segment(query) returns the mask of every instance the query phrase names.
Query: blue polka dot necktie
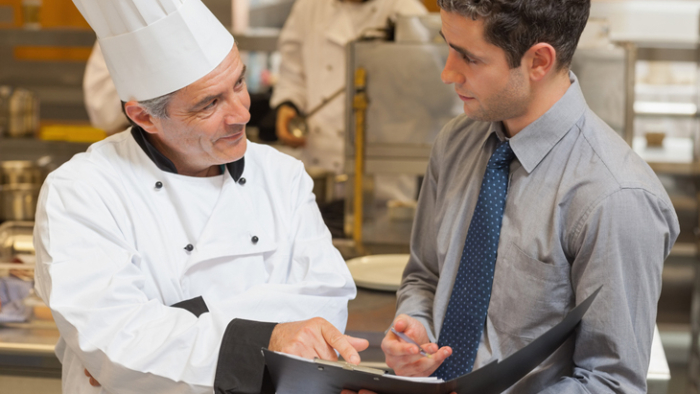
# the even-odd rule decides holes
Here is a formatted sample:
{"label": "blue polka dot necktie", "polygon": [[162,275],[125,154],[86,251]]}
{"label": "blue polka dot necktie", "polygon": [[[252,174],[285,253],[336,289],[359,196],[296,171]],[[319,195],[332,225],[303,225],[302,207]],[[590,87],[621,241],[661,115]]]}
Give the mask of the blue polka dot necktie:
{"label": "blue polka dot necktie", "polygon": [[492,286],[501,226],[506,199],[509,174],[509,165],[515,156],[507,141],[499,145],[489,160],[471,222],[468,231],[457,274],[438,341],[439,346],[450,346],[453,350],[453,354],[443,362],[434,375],[446,381],[464,375],[472,370],[486,318]]}

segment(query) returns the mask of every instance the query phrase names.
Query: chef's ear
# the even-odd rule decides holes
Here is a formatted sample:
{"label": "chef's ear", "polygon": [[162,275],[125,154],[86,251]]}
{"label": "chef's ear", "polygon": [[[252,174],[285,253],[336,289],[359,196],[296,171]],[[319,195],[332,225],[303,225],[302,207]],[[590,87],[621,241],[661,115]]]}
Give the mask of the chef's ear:
{"label": "chef's ear", "polygon": [[150,114],[135,100],[132,100],[124,103],[124,110],[127,116],[135,123],[139,126],[145,131],[149,133],[154,134],[158,133],[158,130],[156,126],[157,120],[154,116]]}

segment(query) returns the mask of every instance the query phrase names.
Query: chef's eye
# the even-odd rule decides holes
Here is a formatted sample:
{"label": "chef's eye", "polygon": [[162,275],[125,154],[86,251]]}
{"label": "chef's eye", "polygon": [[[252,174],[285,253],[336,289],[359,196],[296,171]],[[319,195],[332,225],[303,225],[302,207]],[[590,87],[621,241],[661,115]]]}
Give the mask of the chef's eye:
{"label": "chef's eye", "polygon": [[240,89],[244,83],[245,81],[246,80],[242,77],[236,82],[235,89]]}
{"label": "chef's eye", "polygon": [[208,105],[203,108],[204,110],[211,109],[215,106],[218,101],[219,100],[213,100],[213,101],[208,104]]}

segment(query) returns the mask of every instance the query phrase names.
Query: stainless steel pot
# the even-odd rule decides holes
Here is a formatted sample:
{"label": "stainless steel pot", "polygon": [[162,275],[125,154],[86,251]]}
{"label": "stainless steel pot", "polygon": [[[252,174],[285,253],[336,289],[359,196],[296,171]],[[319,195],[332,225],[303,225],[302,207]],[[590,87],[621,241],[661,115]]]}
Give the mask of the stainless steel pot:
{"label": "stainless steel pot", "polygon": [[2,161],[0,164],[0,185],[36,184],[39,185],[43,182],[43,171],[37,164],[32,161]]}
{"label": "stainless steel pot", "polygon": [[34,220],[39,192],[42,185],[38,184],[25,183],[23,184],[12,184],[0,185],[0,221],[13,220],[13,221],[22,220]]}

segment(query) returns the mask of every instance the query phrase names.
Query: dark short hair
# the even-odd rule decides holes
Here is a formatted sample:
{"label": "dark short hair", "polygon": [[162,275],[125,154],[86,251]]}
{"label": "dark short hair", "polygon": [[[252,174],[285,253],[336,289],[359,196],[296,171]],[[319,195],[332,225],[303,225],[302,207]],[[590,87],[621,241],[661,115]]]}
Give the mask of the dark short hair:
{"label": "dark short hair", "polygon": [[484,22],[484,33],[486,41],[504,50],[511,68],[519,67],[523,56],[536,43],[549,43],[557,51],[557,69],[569,68],[581,34],[588,20],[590,9],[590,0],[436,0],[442,10],[455,13],[476,20],[481,18]]}

